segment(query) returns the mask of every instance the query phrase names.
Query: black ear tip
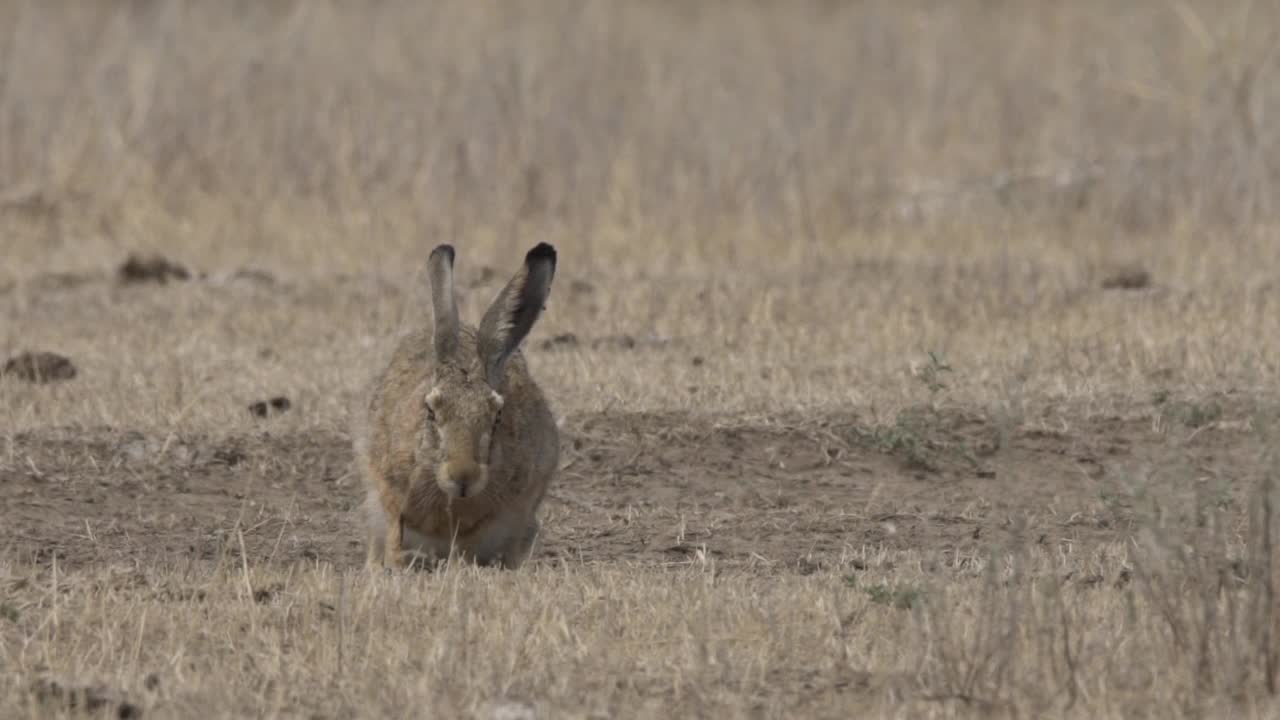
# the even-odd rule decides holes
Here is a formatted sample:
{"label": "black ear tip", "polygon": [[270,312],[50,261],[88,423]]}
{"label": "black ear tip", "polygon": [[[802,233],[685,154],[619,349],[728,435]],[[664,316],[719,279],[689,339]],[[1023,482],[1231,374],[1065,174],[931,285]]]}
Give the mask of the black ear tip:
{"label": "black ear tip", "polygon": [[548,260],[553,263],[556,261],[557,255],[555,248],[551,245],[544,242],[540,242],[526,254],[526,262],[531,262],[537,260]]}
{"label": "black ear tip", "polygon": [[442,244],[435,247],[431,253],[431,258],[440,255],[444,256],[450,264],[453,264],[455,257],[455,251],[453,246],[449,244]]}

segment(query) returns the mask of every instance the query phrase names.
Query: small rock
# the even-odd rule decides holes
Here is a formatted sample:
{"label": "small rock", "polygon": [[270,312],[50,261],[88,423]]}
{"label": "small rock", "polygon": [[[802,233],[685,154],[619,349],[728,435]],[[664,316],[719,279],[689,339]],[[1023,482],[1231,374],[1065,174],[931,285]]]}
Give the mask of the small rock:
{"label": "small rock", "polygon": [[635,348],[638,344],[636,339],[630,335],[625,335],[609,336],[597,338],[593,343],[593,348],[606,348],[610,347],[627,350]]}
{"label": "small rock", "polygon": [[67,357],[51,352],[39,351],[41,352],[24,352],[9,359],[0,374],[7,376],[11,375],[25,381],[35,383],[45,383],[69,380],[77,376],[77,369]]}
{"label": "small rock", "polygon": [[228,281],[265,286],[271,286],[276,284],[276,279],[274,275],[264,270],[246,268],[242,268],[231,274]]}
{"label": "small rock", "polygon": [[213,453],[212,458],[213,462],[224,464],[228,466],[235,466],[247,459],[246,453],[241,449],[233,444],[216,449]]}
{"label": "small rock", "polygon": [[1151,275],[1146,269],[1139,266],[1125,266],[1116,269],[1102,280],[1102,289],[1115,289],[1134,290],[1148,288],[1151,284]]}
{"label": "small rock", "polygon": [[577,336],[572,333],[561,333],[545,340],[540,345],[541,349],[546,350],[561,348],[577,347],[579,343]]}
{"label": "small rock", "polygon": [[128,284],[151,282],[166,284],[171,280],[187,281],[192,276],[186,268],[159,255],[153,255],[144,257],[131,254],[119,268],[118,273],[121,282]]}
{"label": "small rock", "polygon": [[268,400],[255,402],[249,405],[249,410],[255,417],[266,417],[270,414],[280,414],[288,411],[291,407],[291,402],[286,396],[276,396]]}

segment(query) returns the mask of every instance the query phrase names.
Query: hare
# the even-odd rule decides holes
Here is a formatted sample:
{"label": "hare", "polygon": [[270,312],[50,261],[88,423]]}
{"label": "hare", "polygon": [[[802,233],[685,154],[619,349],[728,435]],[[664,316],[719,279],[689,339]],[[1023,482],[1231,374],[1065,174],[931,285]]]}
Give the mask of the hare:
{"label": "hare", "polygon": [[395,347],[387,367],[374,379],[362,429],[356,433],[357,454],[368,486],[368,566],[403,569],[406,549],[434,561],[450,556],[510,569],[519,568],[529,556],[540,526],[536,514],[559,464],[559,439],[556,423],[544,395],[532,377],[518,348],[544,309],[556,268],[556,250],[541,242],[526,254],[523,266],[495,298],[476,329],[460,323],[453,288],[454,247],[436,246],[427,260],[434,323],[407,334]]}

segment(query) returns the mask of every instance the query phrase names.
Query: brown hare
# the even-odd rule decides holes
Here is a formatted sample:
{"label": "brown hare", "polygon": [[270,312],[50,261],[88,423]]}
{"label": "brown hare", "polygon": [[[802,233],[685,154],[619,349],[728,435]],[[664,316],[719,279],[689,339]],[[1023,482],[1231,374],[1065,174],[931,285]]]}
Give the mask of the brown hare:
{"label": "brown hare", "polygon": [[405,335],[395,347],[388,365],[375,379],[356,444],[368,487],[368,564],[393,569],[403,567],[405,550],[425,557],[429,563],[453,556],[481,564],[516,569],[528,558],[540,526],[536,514],[559,464],[559,441],[555,418],[518,349],[543,310],[553,280],[557,256],[553,246],[541,242],[526,254],[523,266],[495,298],[476,329],[460,323],[453,288],[454,249],[447,244],[436,247],[427,260],[434,323]]}

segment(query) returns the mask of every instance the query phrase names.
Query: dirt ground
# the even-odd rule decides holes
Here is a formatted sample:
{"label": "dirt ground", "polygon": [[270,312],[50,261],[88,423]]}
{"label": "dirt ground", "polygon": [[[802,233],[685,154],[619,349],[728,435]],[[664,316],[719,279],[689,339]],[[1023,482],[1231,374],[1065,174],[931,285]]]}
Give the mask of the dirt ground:
{"label": "dirt ground", "polygon": [[[875,550],[943,550],[962,556],[1028,539],[1051,545],[1124,540],[1132,530],[1142,491],[1160,483],[1163,499],[1215,492],[1222,503],[1237,503],[1244,485],[1233,481],[1260,473],[1264,448],[1238,401],[1234,413],[1214,404],[1215,420],[1196,427],[1155,406],[1145,417],[1073,418],[1060,431],[1020,429],[1003,438],[1001,424],[977,413],[923,408],[889,428],[871,428],[851,414],[773,419],[610,413],[568,417],[562,435],[563,469],[544,508],[545,528],[537,562],[686,563],[699,556],[723,566],[786,566],[812,570]],[[12,437],[0,482],[5,518],[0,543],[13,556],[68,569],[103,563],[208,560],[243,549],[254,564],[318,560],[341,566],[362,563],[361,484],[353,472],[349,439],[336,433],[263,431],[219,440],[108,430],[86,432],[35,430]],[[1132,485],[1137,475],[1146,477],[1145,488]]]}

